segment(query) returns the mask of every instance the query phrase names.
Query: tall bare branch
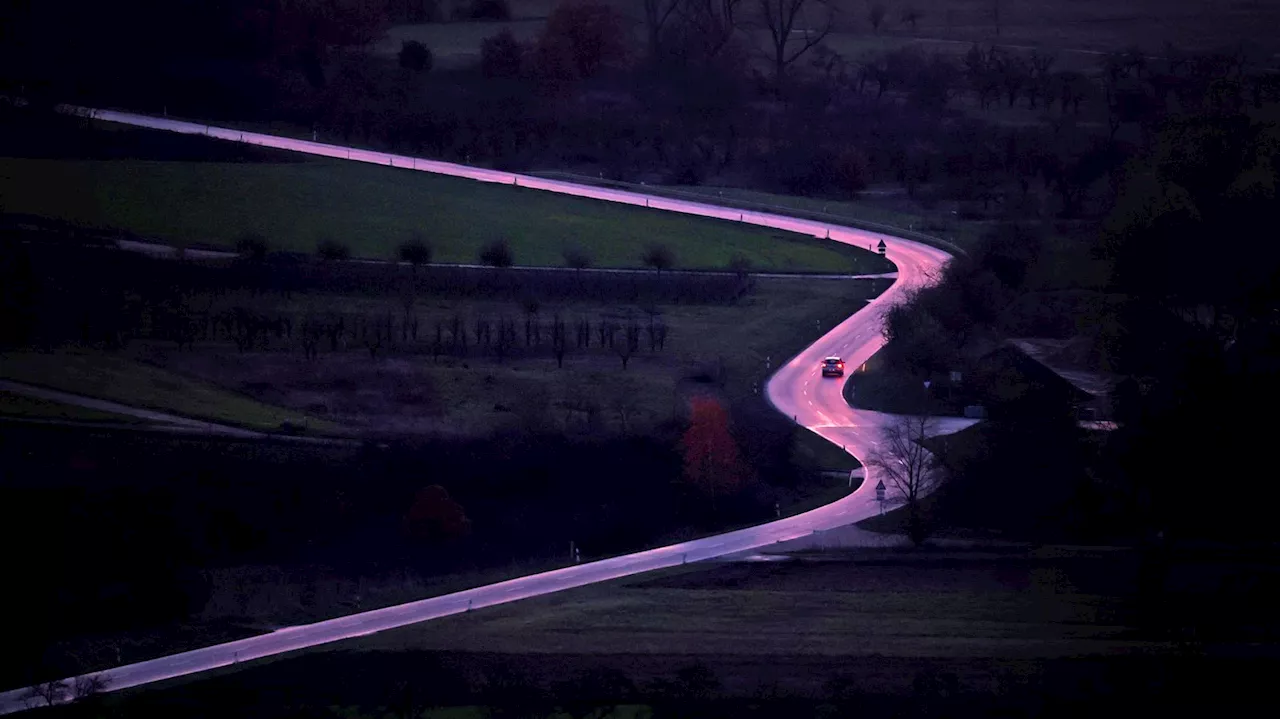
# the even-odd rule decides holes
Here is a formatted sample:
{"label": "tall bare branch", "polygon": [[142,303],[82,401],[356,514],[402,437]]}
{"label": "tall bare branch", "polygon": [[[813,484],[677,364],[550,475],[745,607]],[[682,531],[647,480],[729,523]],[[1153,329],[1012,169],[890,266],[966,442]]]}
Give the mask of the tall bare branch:
{"label": "tall bare branch", "polygon": [[928,416],[909,415],[897,418],[885,428],[880,442],[867,460],[867,465],[874,471],[868,476],[876,477],[886,485],[886,499],[902,504],[907,512],[908,533],[913,543],[920,544],[928,536],[928,529],[920,501],[939,487],[945,477],[944,469],[935,455],[924,447],[924,442],[932,428],[932,420]]}
{"label": "tall bare branch", "polygon": [[740,21],[739,8],[744,0],[679,0],[678,13],[689,30],[696,35],[708,58],[717,56],[730,42],[737,31]]}
{"label": "tall bare branch", "polygon": [[[757,0],[759,18],[769,35],[771,59],[774,65],[774,79],[780,84],[786,69],[802,56],[825,39],[833,29],[835,14],[834,6],[826,0]],[[820,16],[815,25],[809,26],[811,19],[806,17],[807,6]],[[797,40],[792,36],[801,33],[801,38]]]}
{"label": "tall bare branch", "polygon": [[643,5],[646,28],[648,36],[649,49],[651,57],[657,53],[661,42],[663,29],[668,21],[685,0],[644,0]]}

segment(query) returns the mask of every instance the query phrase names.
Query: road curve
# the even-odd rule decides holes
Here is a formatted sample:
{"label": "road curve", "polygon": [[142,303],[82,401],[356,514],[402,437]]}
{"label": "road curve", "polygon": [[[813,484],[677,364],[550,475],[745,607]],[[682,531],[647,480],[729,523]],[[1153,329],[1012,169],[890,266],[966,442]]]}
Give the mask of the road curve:
{"label": "road curve", "polygon": [[[885,415],[850,408],[842,397],[841,381],[820,378],[819,359],[830,354],[842,355],[850,369],[860,365],[882,346],[882,311],[906,292],[929,282],[951,255],[920,243],[821,222],[544,179],[524,175],[112,111],[63,106],[62,111],[130,125],[219,138],[294,151],[512,185],[670,211],[740,221],[865,246],[884,240],[888,258],[898,266],[898,280],[885,292],[778,369],[766,385],[767,398],[780,412],[859,457],[873,447]],[[871,473],[860,489],[831,504],[792,517],[715,536],[550,571],[433,598],[284,629],[267,634],[113,668],[95,673],[107,680],[109,690],[122,689],[403,626],[494,605],[691,562],[737,554],[856,522],[878,511],[873,505],[875,476]],[[24,689],[0,693],[0,714],[27,709]],[[941,420],[936,432],[943,433],[971,424],[972,420]]]}

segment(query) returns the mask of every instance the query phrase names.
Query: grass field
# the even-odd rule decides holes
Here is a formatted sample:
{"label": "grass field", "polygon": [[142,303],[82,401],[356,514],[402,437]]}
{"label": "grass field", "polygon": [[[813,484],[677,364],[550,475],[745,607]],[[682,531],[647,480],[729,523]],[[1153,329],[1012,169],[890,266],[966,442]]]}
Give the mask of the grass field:
{"label": "grass field", "polygon": [[130,416],[95,410],[77,406],[0,391],[0,417],[7,417],[42,420],[60,420],[84,422],[138,423],[142,421]]}
{"label": "grass field", "polygon": [[[166,688],[114,698],[126,707],[175,706],[175,702],[223,701],[242,710],[262,701],[264,689],[326,705],[350,706],[350,716],[371,716],[372,708],[402,694],[406,681],[428,694],[427,706],[465,706],[522,688],[526,701],[570,702],[604,685],[576,684],[589,676],[612,676],[609,686],[634,686],[612,700],[661,698],[661,685],[683,668],[698,665],[706,678],[701,699],[802,697],[833,700],[834,681],[863,696],[913,695],[921,675],[953,677],[960,692],[1005,694],[1026,687],[1035,691],[1050,674],[1066,694],[1101,691],[1100,683],[1121,682],[1134,665],[1185,659],[1187,646],[1162,634],[1137,598],[1142,558],[1130,550],[1049,548],[920,552],[892,550],[815,554],[781,562],[710,563],[677,568],[468,613],[170,683]],[[1253,560],[1239,558],[1205,566],[1202,557],[1182,557],[1174,562],[1167,596],[1195,602],[1187,587],[1212,587]]]}
{"label": "grass field", "polygon": [[1087,551],[1068,557],[959,553],[880,552],[838,556],[819,555],[811,561],[714,564],[698,569],[678,570],[536,599],[475,614],[396,630],[352,642],[349,648],[363,650],[446,649],[462,647],[479,652],[554,654],[647,654],[745,656],[790,655],[1015,659],[1046,658],[1155,649],[1155,642],[1134,634],[1121,598],[1131,591],[1133,557],[1103,559]]}
{"label": "grass field", "polygon": [[312,252],[322,237],[347,243],[355,256],[387,258],[415,232],[421,232],[433,245],[438,262],[476,262],[479,247],[498,238],[510,241],[516,264],[560,266],[566,245],[583,246],[600,267],[636,267],[647,244],[663,242],[674,249],[677,268],[724,268],[733,254],[742,253],[759,269],[836,272],[882,271],[882,260],[870,254],[790,233],[546,193],[331,160],[288,163],[184,163],[129,161],[112,162],[0,159],[0,193],[5,211],[41,215],[99,226],[111,226],[185,245],[231,246],[243,232],[262,232],[273,249]]}
{"label": "grass field", "polygon": [[133,406],[256,429],[275,430],[284,422],[305,423],[308,428],[321,431],[336,429],[335,425],[324,421],[303,417],[300,413],[268,405],[138,362],[127,356],[89,351],[64,350],[55,352],[15,351],[0,353],[0,377]]}

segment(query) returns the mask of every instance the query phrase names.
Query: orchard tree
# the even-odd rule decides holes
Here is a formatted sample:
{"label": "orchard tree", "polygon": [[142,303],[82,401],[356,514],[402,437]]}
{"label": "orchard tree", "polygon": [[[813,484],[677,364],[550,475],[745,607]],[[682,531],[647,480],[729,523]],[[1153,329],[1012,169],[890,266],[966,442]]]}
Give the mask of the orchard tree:
{"label": "orchard tree", "polygon": [[737,444],[729,430],[729,420],[727,412],[717,400],[707,397],[698,397],[693,400],[690,424],[681,441],[685,480],[711,500],[713,507],[717,498],[731,495],[743,488],[749,478],[749,471],[743,461]]}

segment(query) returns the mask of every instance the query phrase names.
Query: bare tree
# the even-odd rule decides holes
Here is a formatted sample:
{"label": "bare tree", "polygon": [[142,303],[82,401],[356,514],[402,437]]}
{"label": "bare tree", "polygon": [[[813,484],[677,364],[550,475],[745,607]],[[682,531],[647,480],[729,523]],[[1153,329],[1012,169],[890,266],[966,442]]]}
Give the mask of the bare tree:
{"label": "bare tree", "polygon": [[1012,53],[993,48],[991,52],[992,69],[998,77],[1000,86],[1008,98],[1008,107],[1013,107],[1018,97],[1030,82],[1032,74],[1025,59]]}
{"label": "bare tree", "polygon": [[[822,42],[833,29],[835,14],[834,6],[826,0],[758,0],[758,17],[768,32],[770,54],[774,69],[774,80],[779,86],[788,67],[810,50]],[[816,20],[807,15],[806,6],[819,16]],[[794,35],[800,35],[800,40],[795,40]]]}
{"label": "bare tree", "polygon": [[67,685],[64,681],[50,680],[31,686],[23,695],[23,699],[30,707],[39,701],[43,701],[47,707],[65,700],[68,689]]}
{"label": "bare tree", "polygon": [[900,17],[902,22],[910,25],[913,32],[916,31],[918,22],[923,16],[923,13],[918,9],[914,7],[908,6],[902,10]]}
{"label": "bare tree", "polygon": [[640,339],[640,326],[633,320],[625,327],[625,336],[624,340],[617,343],[614,348],[620,359],[624,370],[626,370],[630,359],[633,355],[639,351]]}
{"label": "bare tree", "polygon": [[873,2],[868,9],[868,19],[872,27],[874,32],[878,33],[883,25],[887,15],[887,8],[883,3],[877,2]]}
{"label": "bare tree", "polygon": [[875,476],[886,484],[886,499],[903,504],[907,514],[908,536],[914,544],[919,545],[927,538],[930,530],[921,506],[921,500],[936,489],[945,478],[944,469],[935,455],[924,447],[923,442],[928,436],[932,421],[930,417],[922,415],[905,415],[897,418],[884,429],[881,440],[867,461],[867,466],[874,471],[868,477]]}
{"label": "bare tree", "polygon": [[686,24],[692,34],[699,39],[701,47],[707,58],[715,57],[730,44],[738,28],[738,9],[744,0],[684,0],[680,4],[681,21]]}
{"label": "bare tree", "polygon": [[[553,353],[556,359],[558,368],[562,368],[564,359],[567,349],[567,333],[565,324],[558,314],[553,318],[552,331],[552,345]],[[581,332],[579,332],[579,338],[581,338]]]}
{"label": "bare tree", "polygon": [[650,56],[656,55],[660,46],[663,30],[667,22],[682,4],[684,0],[643,0],[644,17],[648,38]]}
{"label": "bare tree", "polygon": [[631,422],[640,411],[639,389],[632,381],[619,381],[610,383],[609,406],[616,414],[624,433],[630,432]]}
{"label": "bare tree", "polygon": [[76,677],[74,681],[73,692],[72,696],[74,701],[82,701],[103,693],[110,683],[110,678],[101,674],[95,674]]}
{"label": "bare tree", "polygon": [[1051,104],[1052,78],[1051,70],[1056,61],[1054,56],[1032,51],[1028,59],[1028,63],[1030,70],[1030,77],[1025,91],[1030,109],[1035,109],[1038,100],[1044,99],[1046,106]]}

